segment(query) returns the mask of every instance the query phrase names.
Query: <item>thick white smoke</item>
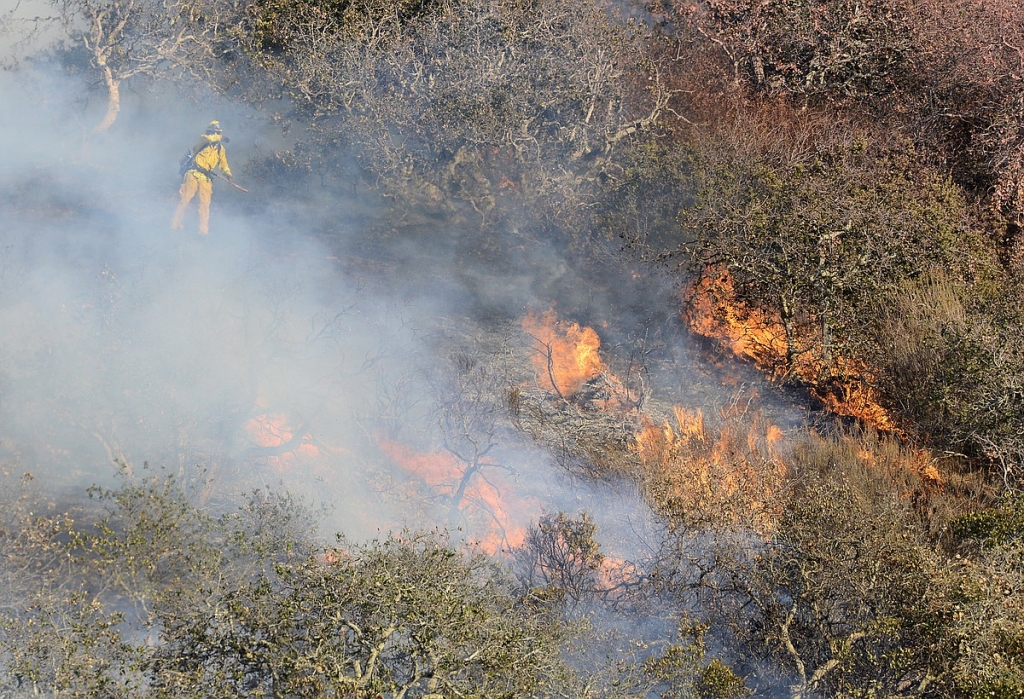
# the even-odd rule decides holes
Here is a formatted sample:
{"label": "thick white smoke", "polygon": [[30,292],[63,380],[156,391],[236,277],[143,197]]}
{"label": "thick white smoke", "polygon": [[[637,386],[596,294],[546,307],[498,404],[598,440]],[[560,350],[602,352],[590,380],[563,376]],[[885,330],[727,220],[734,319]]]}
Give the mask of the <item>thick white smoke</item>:
{"label": "thick white smoke", "polygon": [[[249,421],[264,414],[285,415],[293,430],[303,425],[312,438],[344,444],[352,413],[361,409],[374,380],[359,370],[370,356],[381,354],[387,319],[367,309],[380,306],[338,276],[331,254],[301,230],[263,225],[262,217],[231,214],[240,202],[221,187],[215,194],[213,236],[198,238],[192,210],[186,231],[172,232],[167,225],[177,197],[177,159],[211,118],[217,117],[234,133],[230,159],[240,169],[255,147],[261,117],[223,103],[183,104],[172,95],[148,94],[127,101],[122,117],[110,134],[87,136],[89,101],[75,83],[40,69],[4,75],[0,128],[4,198],[0,236],[0,414],[4,462],[39,473],[62,487],[109,481],[119,458],[138,468],[145,461],[176,469],[204,465],[215,477],[236,476],[261,446]],[[251,474],[239,486],[270,479],[274,474]]]}

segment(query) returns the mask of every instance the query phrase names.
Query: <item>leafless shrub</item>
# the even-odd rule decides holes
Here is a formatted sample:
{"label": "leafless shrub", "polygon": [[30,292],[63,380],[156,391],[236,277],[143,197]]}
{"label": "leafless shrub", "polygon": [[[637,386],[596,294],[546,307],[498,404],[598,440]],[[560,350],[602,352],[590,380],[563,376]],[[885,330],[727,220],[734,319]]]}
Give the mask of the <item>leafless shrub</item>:
{"label": "leafless shrub", "polygon": [[273,10],[274,40],[287,50],[275,50],[257,42],[249,48],[259,65],[294,94],[298,104],[313,117],[314,131],[326,142],[340,132],[361,154],[366,167],[391,194],[426,208],[468,212],[485,223],[529,200],[532,209],[545,200],[553,220],[564,220],[586,210],[589,182],[615,168],[613,153],[638,134],[653,127],[667,111],[671,93],[645,52],[641,28],[609,19],[604,8],[589,2],[545,3],[427,3],[415,14],[384,10],[386,3],[352,3],[339,17],[309,2]]}

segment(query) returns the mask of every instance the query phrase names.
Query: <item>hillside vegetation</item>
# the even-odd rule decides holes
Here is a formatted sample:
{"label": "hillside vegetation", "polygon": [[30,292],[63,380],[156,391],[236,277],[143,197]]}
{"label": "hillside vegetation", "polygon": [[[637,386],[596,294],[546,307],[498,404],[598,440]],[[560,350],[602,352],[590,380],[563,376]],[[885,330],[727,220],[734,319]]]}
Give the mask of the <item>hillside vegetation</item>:
{"label": "hillside vegetation", "polygon": [[[588,517],[549,513],[504,563],[460,551],[442,535],[406,533],[363,544],[318,545],[311,513],[287,496],[256,492],[235,511],[210,515],[175,479],[148,473],[71,508],[50,504],[7,476],[0,530],[0,695],[106,696],[611,697],[869,696],[1024,697],[1024,87],[1024,5],[1014,0],[816,0],[605,3],[598,0],[156,0],[54,0],[72,42],[59,52],[67,69],[92,71],[109,96],[99,131],[116,127],[122,82],[175,80],[185,91],[215,91],[271,111],[296,143],[245,164],[257,202],[283,196],[302,201],[308,182],[341,193],[355,181],[389,198],[391,223],[373,234],[381,246],[429,217],[471,234],[481,256],[541,240],[582,266],[602,261],[673,274],[680,290],[678,316],[716,352],[733,353],[836,418],[782,446],[768,427],[738,412],[648,426],[647,442],[628,443],[605,421],[586,422],[570,396],[524,395],[512,384],[478,390],[492,422],[502,421],[589,464],[595,474],[630,477],[667,524],[656,553],[629,584],[609,584]],[[585,623],[594,608],[670,621],[672,643],[633,643]],[[630,419],[640,422],[642,391],[628,384]]]}

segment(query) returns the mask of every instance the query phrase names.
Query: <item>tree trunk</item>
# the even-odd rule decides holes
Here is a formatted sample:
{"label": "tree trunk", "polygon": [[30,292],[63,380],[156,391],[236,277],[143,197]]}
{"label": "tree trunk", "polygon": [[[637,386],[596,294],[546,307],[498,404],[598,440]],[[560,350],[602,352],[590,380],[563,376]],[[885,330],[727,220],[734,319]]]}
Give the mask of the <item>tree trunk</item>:
{"label": "tree trunk", "polygon": [[796,364],[796,356],[798,352],[796,332],[793,321],[794,317],[794,309],[786,296],[780,294],[780,318],[782,322],[785,337],[784,339],[786,347],[785,358],[785,376],[787,380],[793,375]]}
{"label": "tree trunk", "polygon": [[102,120],[94,129],[94,133],[102,133],[108,130],[115,122],[120,110],[120,91],[119,93],[120,80],[115,78],[111,69],[105,63],[100,66],[103,71],[105,83],[108,91],[108,95],[107,110]]}

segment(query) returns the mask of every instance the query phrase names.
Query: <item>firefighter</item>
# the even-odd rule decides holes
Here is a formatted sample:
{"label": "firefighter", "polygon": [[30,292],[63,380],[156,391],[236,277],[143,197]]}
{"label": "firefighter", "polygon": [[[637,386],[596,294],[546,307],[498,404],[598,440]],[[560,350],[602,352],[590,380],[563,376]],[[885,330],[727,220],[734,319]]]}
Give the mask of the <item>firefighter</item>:
{"label": "firefighter", "polygon": [[227,159],[224,144],[228,140],[223,135],[220,123],[216,120],[211,122],[192,149],[179,191],[180,201],[171,222],[171,229],[181,229],[186,208],[194,196],[198,193],[199,234],[204,236],[209,233],[209,216],[212,193],[212,178],[217,170],[233,183],[233,179]]}

